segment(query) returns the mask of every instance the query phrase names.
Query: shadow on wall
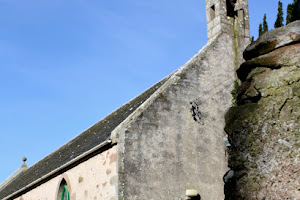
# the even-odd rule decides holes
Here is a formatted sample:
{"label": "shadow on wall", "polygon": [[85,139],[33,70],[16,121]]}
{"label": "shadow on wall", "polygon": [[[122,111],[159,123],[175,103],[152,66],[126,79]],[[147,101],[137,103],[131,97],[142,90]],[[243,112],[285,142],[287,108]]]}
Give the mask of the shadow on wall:
{"label": "shadow on wall", "polygon": [[201,196],[199,194],[196,196],[187,196],[185,195],[178,199],[179,200],[201,200]]}
{"label": "shadow on wall", "polygon": [[201,200],[201,196],[200,195],[196,195],[198,196],[192,197],[191,196],[190,200]]}

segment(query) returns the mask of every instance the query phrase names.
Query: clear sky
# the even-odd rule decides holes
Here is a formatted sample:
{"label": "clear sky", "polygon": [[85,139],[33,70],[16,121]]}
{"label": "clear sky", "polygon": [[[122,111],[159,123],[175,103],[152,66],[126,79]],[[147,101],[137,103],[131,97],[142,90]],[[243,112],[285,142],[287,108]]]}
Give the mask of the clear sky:
{"label": "clear sky", "polygon": [[[108,0],[0,0],[0,152],[0,183],[21,166],[23,155],[28,158],[29,167],[76,136],[99,120],[178,68],[186,62],[206,44],[206,33],[205,0]],[[273,28],[277,12],[277,0],[249,0],[251,34],[257,38],[258,26],[262,21],[263,15],[267,14],[269,28]],[[292,0],[282,0],[285,14],[287,3],[291,4]]]}

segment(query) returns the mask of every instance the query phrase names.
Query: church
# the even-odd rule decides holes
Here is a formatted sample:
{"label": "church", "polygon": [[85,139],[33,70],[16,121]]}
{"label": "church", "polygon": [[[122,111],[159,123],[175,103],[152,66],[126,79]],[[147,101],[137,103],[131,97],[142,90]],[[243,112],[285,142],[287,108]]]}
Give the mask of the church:
{"label": "church", "polygon": [[226,148],[230,145],[224,131],[225,121],[224,116],[226,112],[232,105],[232,92],[236,78],[236,70],[243,61],[242,52],[250,42],[250,37],[248,7],[248,0],[206,0],[207,31],[208,43],[185,64],[171,74],[79,135],[31,167],[27,168],[25,163],[12,175],[0,185],[0,199],[7,200],[120,200],[197,199],[224,199],[224,175],[229,171]]}

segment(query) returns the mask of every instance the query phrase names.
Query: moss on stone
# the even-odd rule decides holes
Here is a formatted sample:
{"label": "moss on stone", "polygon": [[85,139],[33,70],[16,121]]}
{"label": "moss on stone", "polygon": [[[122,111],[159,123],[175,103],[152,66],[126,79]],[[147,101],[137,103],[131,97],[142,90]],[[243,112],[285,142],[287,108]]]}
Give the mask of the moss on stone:
{"label": "moss on stone", "polygon": [[[228,135],[228,138],[232,146],[229,152],[229,165],[231,169],[235,171],[235,184],[229,188],[225,186],[229,191],[233,191],[227,199],[260,199],[264,198],[273,199],[280,199],[284,198],[297,199],[299,192],[295,190],[297,182],[297,176],[294,175],[297,168],[297,159],[299,159],[299,154],[298,150],[300,146],[299,140],[300,120],[300,101],[299,97],[300,89],[300,67],[287,62],[284,66],[279,65],[277,69],[266,67],[262,65],[249,67],[250,70],[247,75],[247,79],[243,82],[237,91],[238,100],[239,104],[228,111],[225,117],[226,124],[225,129]],[[256,95],[255,91],[261,94],[261,98],[257,102],[249,98]],[[268,60],[264,61],[267,65],[275,60]],[[298,56],[298,54],[289,56]]]}

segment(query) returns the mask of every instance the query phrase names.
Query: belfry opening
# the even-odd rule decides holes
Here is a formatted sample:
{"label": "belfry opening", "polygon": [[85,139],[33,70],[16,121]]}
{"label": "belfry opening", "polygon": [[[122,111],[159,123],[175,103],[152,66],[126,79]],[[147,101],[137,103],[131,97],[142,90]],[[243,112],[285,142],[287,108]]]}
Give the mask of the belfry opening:
{"label": "belfry opening", "polygon": [[226,2],[227,12],[227,16],[232,17],[238,16],[237,15],[237,11],[235,11],[235,5],[237,1],[238,0],[227,0]]}

